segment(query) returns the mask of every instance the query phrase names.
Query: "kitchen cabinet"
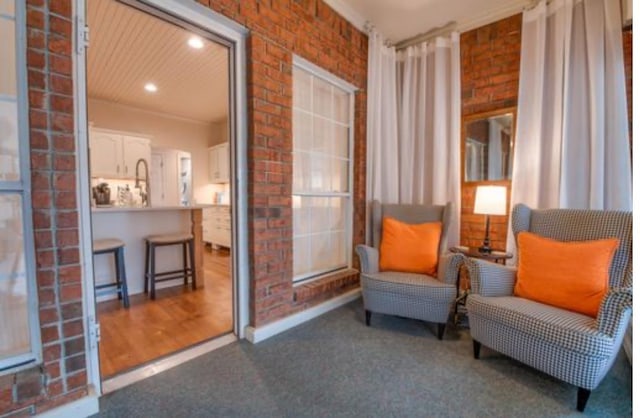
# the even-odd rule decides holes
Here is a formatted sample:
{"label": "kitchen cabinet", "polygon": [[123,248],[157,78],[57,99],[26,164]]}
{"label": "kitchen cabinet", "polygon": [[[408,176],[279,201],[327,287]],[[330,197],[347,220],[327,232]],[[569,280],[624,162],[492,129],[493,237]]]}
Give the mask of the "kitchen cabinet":
{"label": "kitchen cabinet", "polygon": [[[145,159],[149,164],[151,155],[150,139],[142,136],[137,136],[116,131],[92,128],[89,133],[91,177],[95,177],[129,179],[135,178],[135,168],[136,164],[139,159]],[[140,171],[139,175],[143,176],[143,171]]]}
{"label": "kitchen cabinet", "polygon": [[231,221],[230,206],[226,205],[220,205],[209,208],[203,209],[203,241],[210,243],[213,245],[231,248]]}
{"label": "kitchen cabinet", "polygon": [[229,183],[229,162],[230,158],[229,149],[229,143],[227,142],[209,148],[209,179],[211,183]]}

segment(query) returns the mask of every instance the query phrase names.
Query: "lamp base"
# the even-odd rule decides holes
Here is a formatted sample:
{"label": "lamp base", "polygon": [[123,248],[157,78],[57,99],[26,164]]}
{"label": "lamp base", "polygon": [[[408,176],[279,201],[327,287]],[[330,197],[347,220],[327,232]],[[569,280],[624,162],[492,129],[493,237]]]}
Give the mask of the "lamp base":
{"label": "lamp base", "polygon": [[487,245],[483,245],[483,246],[477,248],[478,252],[484,254],[489,254],[493,251],[491,247]]}
{"label": "lamp base", "polygon": [[489,215],[486,215],[485,231],[485,235],[482,246],[478,248],[479,253],[486,254],[487,254],[491,253],[492,249],[490,246],[490,240],[489,236],[490,226],[490,220]]}

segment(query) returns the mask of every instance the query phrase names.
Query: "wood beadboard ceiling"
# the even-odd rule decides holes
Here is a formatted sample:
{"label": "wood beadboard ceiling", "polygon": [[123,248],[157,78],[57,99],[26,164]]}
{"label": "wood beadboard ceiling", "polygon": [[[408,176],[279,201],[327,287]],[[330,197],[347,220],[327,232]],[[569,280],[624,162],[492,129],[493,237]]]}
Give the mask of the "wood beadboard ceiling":
{"label": "wood beadboard ceiling", "polygon": [[[158,18],[112,0],[90,0],[88,4],[88,22],[90,34],[87,63],[87,88],[89,97],[204,122],[215,122],[226,118],[228,111],[228,49],[204,38],[204,47],[200,49],[191,48],[186,43],[193,33]],[[155,94],[143,90],[147,82],[153,82],[159,89]]]}

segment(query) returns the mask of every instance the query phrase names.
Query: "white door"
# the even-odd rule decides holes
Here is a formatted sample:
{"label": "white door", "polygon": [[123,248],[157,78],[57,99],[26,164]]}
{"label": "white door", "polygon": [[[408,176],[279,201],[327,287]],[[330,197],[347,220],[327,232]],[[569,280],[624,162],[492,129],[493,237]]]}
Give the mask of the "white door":
{"label": "white door", "polygon": [[219,145],[217,149],[218,171],[218,182],[222,182],[227,183],[229,182],[229,145],[227,141],[226,143]]}
{"label": "white door", "polygon": [[[122,176],[126,178],[135,178],[136,174],[135,171],[138,160],[144,159],[148,165],[151,157],[150,141],[148,139],[130,136],[123,136],[123,158],[122,156],[124,167]],[[144,178],[144,166],[141,164],[139,168],[139,177]]]}
{"label": "white door", "polygon": [[122,176],[123,168],[121,164],[122,146],[122,140],[121,136],[109,133],[91,130],[89,135],[90,151],[90,165],[91,177],[97,177],[116,178]]}
{"label": "white door", "polygon": [[218,161],[217,157],[218,155],[216,146],[208,149],[209,157],[209,181],[212,183],[216,183],[218,176]]}
{"label": "white door", "polygon": [[151,156],[150,179],[150,195],[154,206],[166,206],[165,201],[164,188],[163,186],[165,182],[164,175],[164,161],[163,154],[154,152]]}

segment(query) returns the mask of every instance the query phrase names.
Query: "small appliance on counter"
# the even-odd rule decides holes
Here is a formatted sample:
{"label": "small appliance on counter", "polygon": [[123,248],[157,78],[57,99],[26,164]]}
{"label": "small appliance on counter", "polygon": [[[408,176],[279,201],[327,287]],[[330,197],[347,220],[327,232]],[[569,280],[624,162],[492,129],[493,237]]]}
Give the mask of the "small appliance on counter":
{"label": "small appliance on counter", "polygon": [[99,183],[98,185],[92,188],[93,197],[95,201],[96,207],[111,207],[110,193],[111,193],[108,183]]}

